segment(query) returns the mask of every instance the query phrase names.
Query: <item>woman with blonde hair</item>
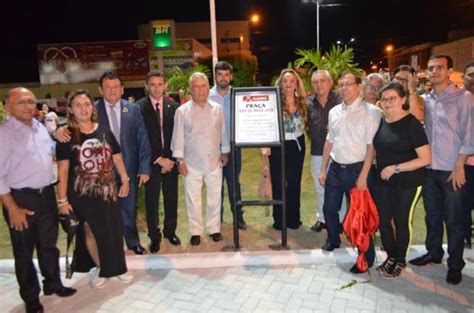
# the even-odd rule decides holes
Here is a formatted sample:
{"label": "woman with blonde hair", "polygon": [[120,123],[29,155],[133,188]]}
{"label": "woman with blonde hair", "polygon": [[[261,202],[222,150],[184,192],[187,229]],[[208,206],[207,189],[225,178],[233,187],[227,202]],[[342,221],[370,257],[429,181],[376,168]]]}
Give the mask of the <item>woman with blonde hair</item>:
{"label": "woman with blonde hair", "polygon": [[[131,282],[133,276],[127,273],[123,244],[122,221],[119,199],[128,195],[129,189],[129,181],[120,152],[120,147],[112,132],[97,123],[96,114],[92,97],[85,90],[79,90],[71,93],[68,103],[68,128],[72,135],[72,140],[67,143],[58,143],[56,149],[58,164],[58,207],[61,214],[67,214],[74,211],[80,220],[71,270],[78,272],[86,272],[95,267],[97,269],[91,272],[91,286],[96,289],[104,287],[107,278],[114,277],[125,283]],[[120,176],[120,183],[118,188],[113,166]]]}
{"label": "woman with blonde hair", "polygon": [[[305,141],[304,130],[306,126],[307,118],[307,99],[303,83],[297,72],[292,69],[283,69],[275,84],[280,88],[280,92],[283,109],[283,118],[285,157],[286,187],[286,215],[287,227],[293,229],[297,229],[301,226],[300,211],[301,179],[305,153]],[[281,155],[279,147],[271,148],[270,165],[273,194],[274,199],[282,199],[281,180]],[[277,230],[282,230],[282,210],[281,205],[273,205],[273,228]]]}

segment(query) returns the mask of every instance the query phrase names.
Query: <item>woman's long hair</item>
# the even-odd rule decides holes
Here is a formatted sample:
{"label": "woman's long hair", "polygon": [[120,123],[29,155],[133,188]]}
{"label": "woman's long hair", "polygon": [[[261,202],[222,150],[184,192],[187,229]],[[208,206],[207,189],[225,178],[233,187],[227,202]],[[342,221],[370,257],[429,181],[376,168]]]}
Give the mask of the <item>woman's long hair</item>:
{"label": "woman's long hair", "polygon": [[79,125],[72,111],[72,104],[75,97],[82,95],[84,95],[89,98],[93,107],[92,115],[91,120],[93,122],[97,122],[97,114],[96,109],[94,105],[94,101],[92,97],[87,90],[80,89],[71,92],[68,99],[67,103],[68,107],[67,120],[67,127],[71,134],[71,141],[73,145],[80,143],[80,132]]}
{"label": "woman's long hair", "polygon": [[304,89],[304,84],[300,77],[296,71],[292,69],[283,69],[280,74],[280,75],[276,81],[275,85],[280,87],[280,93],[283,104],[283,110],[284,114],[290,114],[289,110],[286,104],[286,100],[282,90],[282,79],[285,74],[289,73],[293,75],[296,79],[297,83],[295,93],[295,103],[296,109],[301,115],[303,119],[305,126],[307,122],[307,100],[306,93]]}

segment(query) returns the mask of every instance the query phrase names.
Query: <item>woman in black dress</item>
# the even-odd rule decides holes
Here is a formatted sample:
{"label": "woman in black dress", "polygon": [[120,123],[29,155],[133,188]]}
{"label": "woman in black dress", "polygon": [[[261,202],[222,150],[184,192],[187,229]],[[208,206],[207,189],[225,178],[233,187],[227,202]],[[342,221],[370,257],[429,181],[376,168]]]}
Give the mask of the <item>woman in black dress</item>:
{"label": "woman in black dress", "polygon": [[387,259],[376,269],[387,277],[398,277],[406,266],[406,255],[411,238],[413,213],[415,206],[421,195],[421,188],[426,178],[425,167],[431,163],[430,149],[426,135],[422,125],[416,118],[403,108],[407,100],[407,93],[402,84],[393,82],[384,86],[380,92],[380,101],[384,116],[373,141],[376,152],[376,161],[377,175],[374,199],[379,213],[381,238],[383,246],[387,254]]}
{"label": "woman in black dress", "polygon": [[[98,125],[93,100],[87,92],[79,90],[71,94],[68,103],[68,128],[72,135],[72,140],[67,143],[57,143],[56,154],[58,162],[58,205],[60,213],[66,214],[74,210],[82,224],[78,231],[72,265],[73,272],[88,272],[91,268],[96,267],[91,276],[91,284],[93,288],[103,288],[108,277],[116,277],[123,282],[131,282],[133,278],[127,271],[123,246],[122,221],[118,197],[126,197],[129,191],[129,181],[120,152],[120,147],[112,132]],[[113,170],[114,166],[121,178],[120,187],[117,191],[117,181]]]}

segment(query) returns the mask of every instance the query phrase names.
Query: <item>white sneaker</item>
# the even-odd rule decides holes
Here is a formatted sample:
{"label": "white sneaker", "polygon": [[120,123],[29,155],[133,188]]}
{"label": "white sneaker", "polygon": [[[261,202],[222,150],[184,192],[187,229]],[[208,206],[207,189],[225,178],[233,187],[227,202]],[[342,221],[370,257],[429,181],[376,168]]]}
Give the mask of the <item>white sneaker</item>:
{"label": "white sneaker", "polygon": [[96,268],[96,269],[91,271],[90,278],[90,284],[93,289],[101,289],[105,286],[106,280],[107,279],[103,277],[99,277],[100,269],[101,268]]}
{"label": "white sneaker", "polygon": [[128,272],[117,276],[115,276],[116,279],[123,283],[131,283],[133,280],[134,276]]}

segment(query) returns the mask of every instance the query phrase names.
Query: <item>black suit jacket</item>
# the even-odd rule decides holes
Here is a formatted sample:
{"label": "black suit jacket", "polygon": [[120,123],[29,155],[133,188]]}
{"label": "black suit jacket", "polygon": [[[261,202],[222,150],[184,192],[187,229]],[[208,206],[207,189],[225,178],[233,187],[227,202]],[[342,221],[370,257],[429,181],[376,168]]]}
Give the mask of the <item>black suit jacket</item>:
{"label": "black suit jacket", "polygon": [[158,121],[151,100],[149,96],[144,97],[136,102],[140,107],[151,145],[151,154],[152,156],[151,161],[152,165],[158,157],[164,157],[172,159],[172,152],[170,148],[174,123],[174,118],[175,112],[179,106],[178,104],[164,94],[163,101],[163,118],[161,127],[161,131],[163,132],[165,147],[163,148],[160,141],[161,133],[158,127]]}

